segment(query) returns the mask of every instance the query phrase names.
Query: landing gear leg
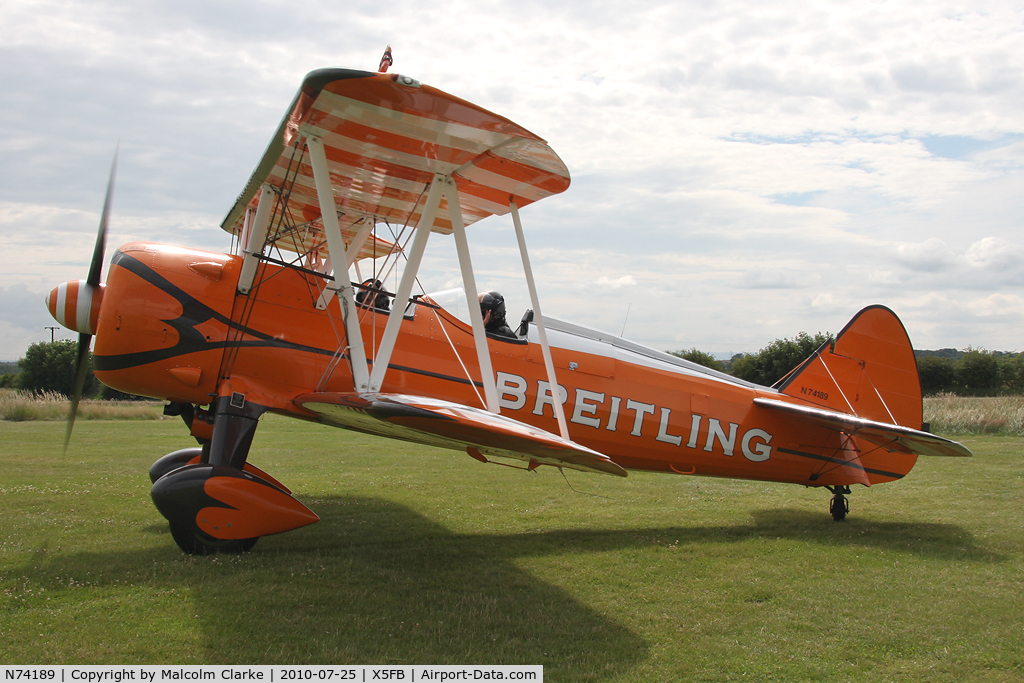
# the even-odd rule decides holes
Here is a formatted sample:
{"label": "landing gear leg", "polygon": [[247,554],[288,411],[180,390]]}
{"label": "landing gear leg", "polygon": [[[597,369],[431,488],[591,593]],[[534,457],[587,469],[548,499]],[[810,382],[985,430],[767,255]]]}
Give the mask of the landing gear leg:
{"label": "landing gear leg", "polygon": [[[215,405],[215,418],[211,441],[201,449],[190,449],[202,454],[202,470],[198,473],[189,473],[183,468],[173,474],[182,481],[177,485],[162,481],[154,486],[154,501],[168,519],[172,536],[181,550],[191,555],[207,555],[215,553],[238,553],[250,550],[257,543],[258,537],[226,540],[217,539],[203,532],[197,525],[195,517],[198,511],[208,506],[211,500],[204,495],[203,481],[217,471],[211,467],[243,471],[260,415],[265,411],[265,407],[247,402],[241,394],[219,397]],[[198,477],[197,484],[185,486],[184,481],[193,474]],[[187,489],[185,493],[178,492]]]}
{"label": "landing gear leg", "polygon": [[209,465],[225,465],[240,470],[244,468],[258,422],[259,417],[266,411],[264,407],[246,401],[243,395],[236,393],[230,396],[223,396],[217,399],[214,426],[209,452]]}
{"label": "landing gear leg", "polygon": [[843,521],[846,517],[849,511],[849,503],[845,496],[851,493],[849,486],[844,485],[842,486],[831,486],[825,487],[834,494],[830,502],[830,512],[835,522]]}

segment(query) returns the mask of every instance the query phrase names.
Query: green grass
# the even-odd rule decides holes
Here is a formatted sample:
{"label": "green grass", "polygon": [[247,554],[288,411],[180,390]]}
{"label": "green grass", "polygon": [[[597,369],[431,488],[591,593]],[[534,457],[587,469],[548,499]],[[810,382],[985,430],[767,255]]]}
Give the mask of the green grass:
{"label": "green grass", "polygon": [[158,456],[189,443],[180,421],[80,423],[67,456],[61,457],[63,425],[51,422],[1,422],[0,435],[0,663],[416,663],[543,664],[548,681],[1019,681],[1024,679],[1024,485],[1024,438],[994,436],[965,438],[975,459],[923,459],[904,481],[867,489],[856,487],[846,523],[831,522],[826,491],[791,486],[632,473],[627,480],[566,472],[574,492],[558,472],[547,467],[534,474],[478,463],[467,456],[271,417],[258,430],[251,460],[285,482],[323,521],[295,532],[265,538],[247,555],[188,559],[177,550],[149,498],[148,467]]}

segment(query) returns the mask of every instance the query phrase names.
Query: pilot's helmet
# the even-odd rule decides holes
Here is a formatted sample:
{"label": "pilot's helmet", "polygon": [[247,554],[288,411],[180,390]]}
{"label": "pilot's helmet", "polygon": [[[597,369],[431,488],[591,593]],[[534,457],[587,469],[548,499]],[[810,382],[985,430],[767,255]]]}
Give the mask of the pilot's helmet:
{"label": "pilot's helmet", "polygon": [[498,321],[504,321],[506,313],[505,301],[502,295],[496,291],[491,290],[484,292],[479,295],[479,300],[482,314],[489,310],[492,312],[492,319]]}
{"label": "pilot's helmet", "polygon": [[370,302],[373,302],[376,298],[377,291],[383,290],[383,283],[377,279],[370,278],[365,280],[356,295],[356,302],[362,304],[369,298]]}

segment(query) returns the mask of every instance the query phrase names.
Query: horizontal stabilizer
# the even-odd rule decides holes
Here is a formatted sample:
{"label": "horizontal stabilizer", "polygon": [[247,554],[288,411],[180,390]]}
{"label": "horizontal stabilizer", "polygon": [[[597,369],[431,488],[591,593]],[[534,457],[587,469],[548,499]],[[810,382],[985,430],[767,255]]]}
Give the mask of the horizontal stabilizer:
{"label": "horizontal stabilizer", "polygon": [[462,450],[479,459],[483,456],[513,458],[535,464],[543,464],[585,471],[626,476],[627,472],[605,455],[530,425],[480,409],[445,401],[418,396],[396,394],[312,393],[296,397],[295,403],[319,416],[323,423],[382,436],[451,449]]}
{"label": "horizontal stabilizer", "polygon": [[884,448],[922,455],[937,456],[968,457],[972,455],[971,451],[960,443],[925,432],[903,426],[879,422],[829,410],[794,404],[774,399],[754,398],[754,404],[763,408],[789,413],[817,425],[852,435]]}

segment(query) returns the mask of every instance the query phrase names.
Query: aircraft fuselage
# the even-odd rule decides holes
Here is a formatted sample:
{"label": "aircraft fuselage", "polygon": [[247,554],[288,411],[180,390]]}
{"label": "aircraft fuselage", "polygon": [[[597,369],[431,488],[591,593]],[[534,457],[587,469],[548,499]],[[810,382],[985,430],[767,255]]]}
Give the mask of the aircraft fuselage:
{"label": "aircraft fuselage", "polygon": [[[263,263],[258,285],[247,296],[236,292],[242,257],[137,241],[120,247],[112,260],[96,334],[94,365],[100,381],[121,391],[200,406],[234,393],[271,411],[309,420],[318,417],[293,402],[296,397],[311,392],[351,392],[353,385],[338,297],[323,311],[315,307],[324,279],[301,270]],[[884,465],[833,457],[844,449],[840,433],[763,409],[752,402],[757,396],[799,402],[768,388],[745,383],[593,331],[553,323],[548,333],[570,439],[604,454],[626,469],[787,482],[818,486],[889,481],[905,476],[917,458],[912,454],[886,453]],[[420,303],[409,306],[381,392],[424,396],[472,406],[483,406],[471,327],[440,308]],[[487,339],[496,377],[501,414],[551,432],[558,431],[539,344],[534,340]],[[369,365],[379,344],[390,313],[360,308],[358,312]]]}

